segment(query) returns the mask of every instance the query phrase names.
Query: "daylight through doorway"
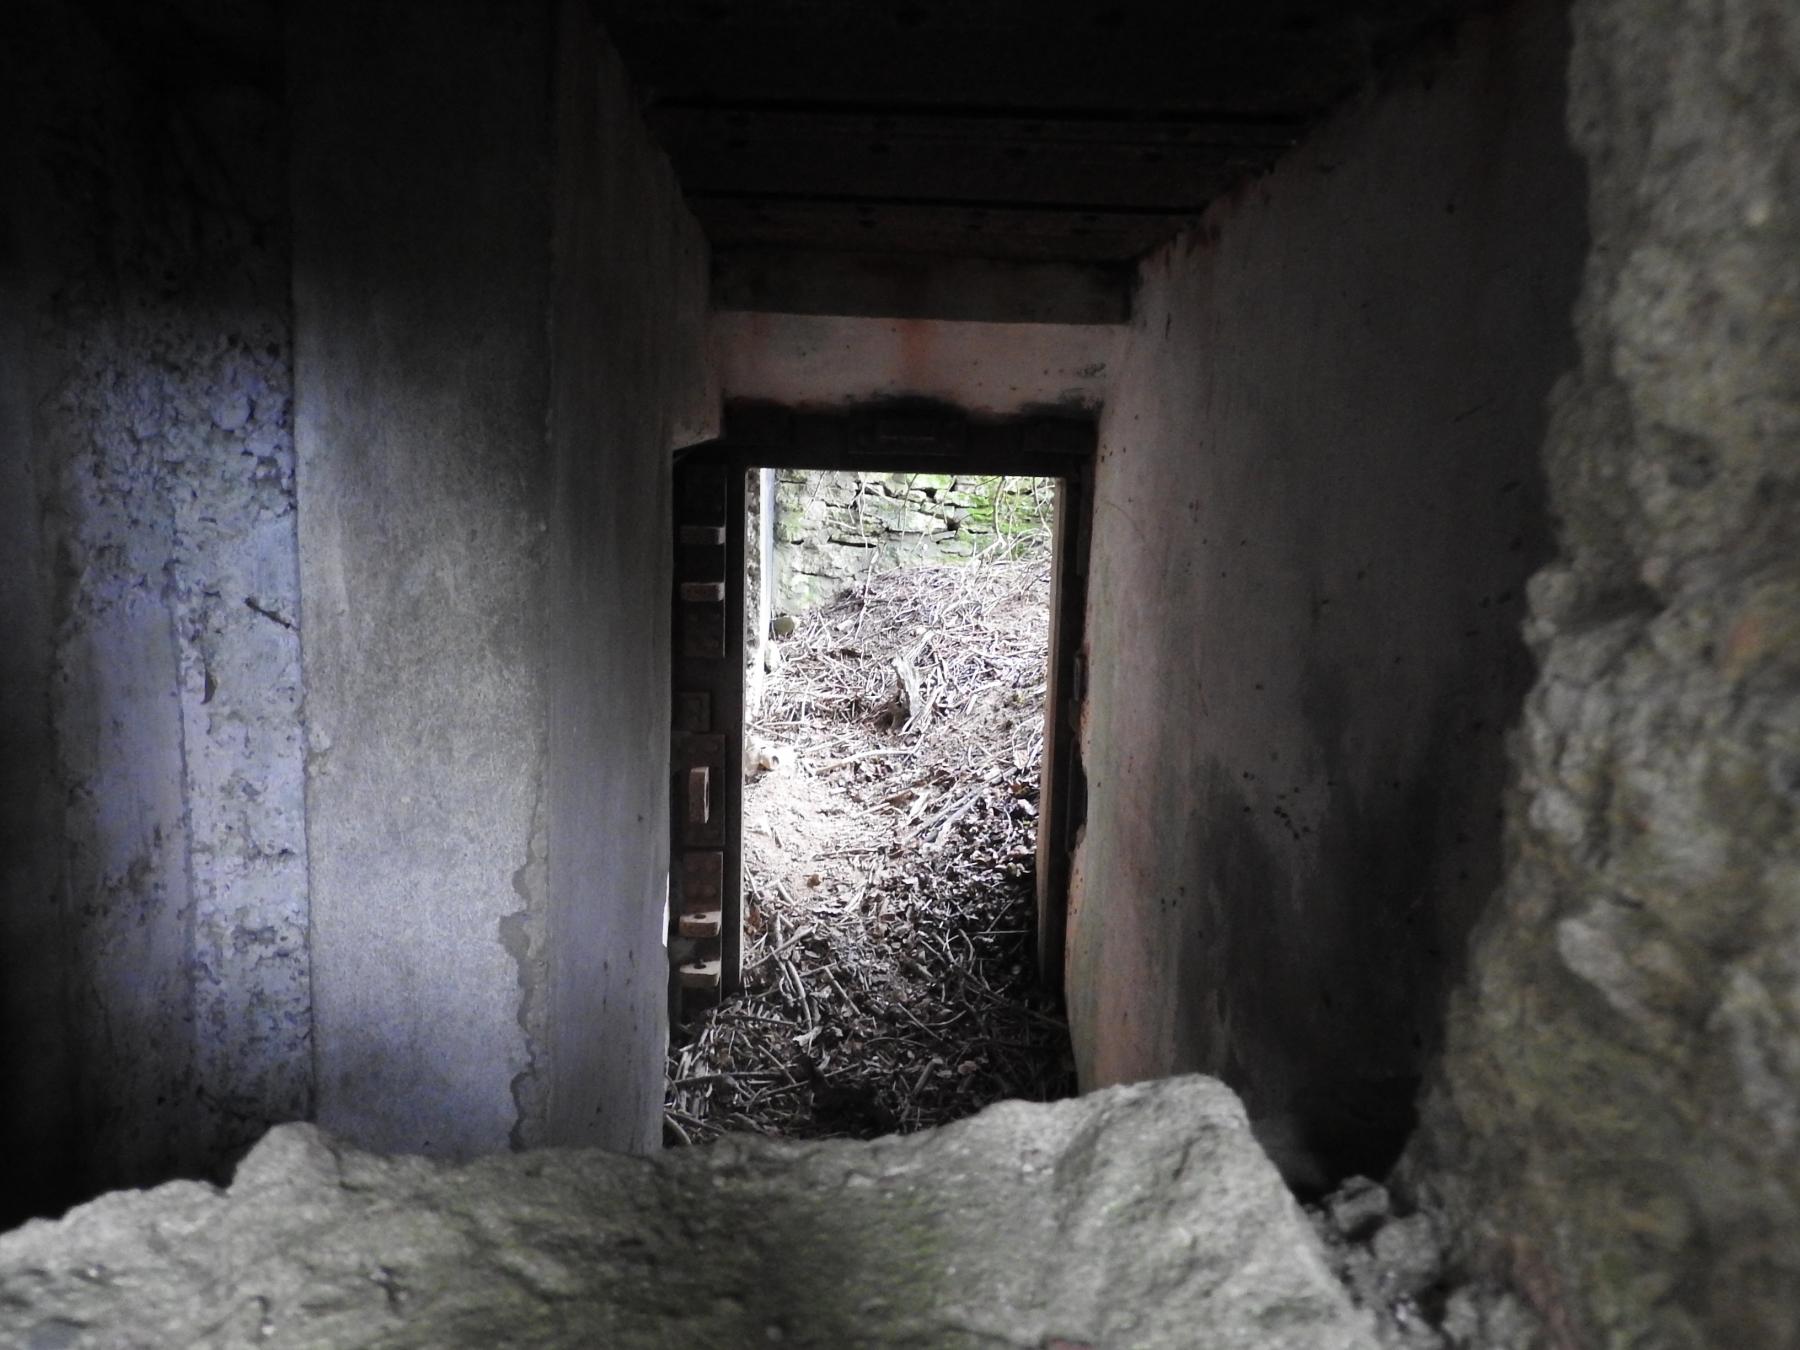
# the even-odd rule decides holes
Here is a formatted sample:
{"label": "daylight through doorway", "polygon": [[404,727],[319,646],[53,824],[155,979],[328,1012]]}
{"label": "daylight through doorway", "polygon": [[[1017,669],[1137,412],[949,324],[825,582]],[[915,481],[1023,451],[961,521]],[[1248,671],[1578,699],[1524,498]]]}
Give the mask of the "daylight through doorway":
{"label": "daylight through doorway", "polygon": [[[783,474],[780,479],[750,471],[751,542],[759,504],[770,512],[772,553],[751,543],[743,828],[743,986],[672,1028],[665,1136],[674,1145],[741,1131],[791,1137],[865,1136],[937,1126],[1004,1098],[1053,1099],[1074,1090],[1066,1023],[1035,969],[1038,807],[1048,676],[1053,480],[890,474]],[[755,597],[769,595],[768,620]]]}

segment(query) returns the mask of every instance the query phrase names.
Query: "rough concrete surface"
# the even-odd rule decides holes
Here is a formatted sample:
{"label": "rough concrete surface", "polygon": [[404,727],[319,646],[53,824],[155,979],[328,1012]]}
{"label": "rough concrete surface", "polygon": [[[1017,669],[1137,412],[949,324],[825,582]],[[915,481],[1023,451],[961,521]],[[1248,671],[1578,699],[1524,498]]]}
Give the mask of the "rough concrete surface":
{"label": "rough concrete surface", "polygon": [[1088,608],[1092,676],[1083,736],[1089,807],[1072,896],[1066,988],[1084,1085],[1190,1070],[1218,1073],[1240,1089],[1297,1181],[1317,1185],[1353,1171],[1381,1174],[1406,1138],[1419,1075],[1436,1047],[1471,925],[1499,882],[1503,740],[1532,674],[1519,630],[1526,576],[1549,552],[1539,462],[1548,390],[1575,357],[1569,322],[1584,241],[1578,165],[1562,131],[1567,33],[1561,5],[1545,0],[1478,21],[1329,124],[1261,182],[1144,264],[1132,337],[1100,426]]}
{"label": "rough concrete surface", "polygon": [[1538,1306],[1557,1346],[1800,1347],[1800,550],[1800,10],[1786,0],[1585,0],[1577,5],[1569,128],[1589,162],[1594,247],[1578,312],[1581,367],[1560,386],[1547,454],[1562,557],[1532,581],[1529,629],[1542,668],[1518,738],[1506,888],[1479,937],[1474,980],[1456,1005],[1445,1081],[1412,1164],[1459,1226]]}
{"label": "rough concrete surface", "polygon": [[1047,1347],[1207,1347],[1211,1350],[1364,1350],[1373,1346],[1365,1316],[1352,1310],[1298,1209],[1252,1141],[1239,1102],[1216,1081],[1190,1078],[1112,1090],[1049,1106],[1006,1103],[939,1131],[862,1143],[788,1144],[749,1139],[640,1159],[593,1151],[537,1151],[453,1167],[419,1158],[379,1158],[344,1147],[308,1125],[274,1130],[244,1162],[228,1192],[190,1183],[105,1197],[65,1217],[0,1236],[0,1341],[37,1350],[145,1346],[588,1346]]}
{"label": "rough concrete surface", "polygon": [[4,982],[31,993],[0,1030],[18,1060],[0,1085],[9,1125],[51,1143],[16,1193],[51,1197],[212,1168],[274,1123],[310,1109],[310,1022],[284,164],[278,90],[229,65],[174,86],[162,79],[155,48],[164,12],[152,4],[101,30],[77,7],[32,2],[9,9],[0,43],[12,57],[4,77],[16,111],[6,229],[28,349],[4,354],[32,412],[7,454],[20,494],[6,499],[38,553],[8,579],[8,643],[17,636],[6,721],[45,727],[12,769],[56,801],[39,834],[10,838]]}

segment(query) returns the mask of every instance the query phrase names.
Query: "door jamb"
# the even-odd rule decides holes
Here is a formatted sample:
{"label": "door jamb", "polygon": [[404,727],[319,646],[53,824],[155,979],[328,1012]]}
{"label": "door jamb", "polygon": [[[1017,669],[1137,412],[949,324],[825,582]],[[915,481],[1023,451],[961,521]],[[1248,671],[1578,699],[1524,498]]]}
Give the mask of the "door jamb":
{"label": "door jamb", "polygon": [[[718,731],[726,737],[724,764],[741,767],[743,742],[744,587],[744,473],[758,467],[997,474],[1052,478],[1058,483],[1053,540],[1050,652],[1046,683],[1044,757],[1041,765],[1036,907],[1038,980],[1050,992],[1062,992],[1071,860],[1086,821],[1086,778],[1081,765],[1080,730],[1086,691],[1085,615],[1096,427],[1091,420],[1060,416],[1027,417],[985,423],[936,405],[886,405],[837,413],[804,413],[770,405],[729,405],[720,439],[689,448],[679,457],[683,466],[716,465],[727,471],[724,669],[735,672],[736,696],[717,699]],[[721,992],[733,991],[741,980],[742,902],[741,774],[719,786],[725,857],[722,893]],[[671,916],[680,913],[680,867],[671,858]],[[671,669],[679,682],[683,666],[677,656]],[[679,781],[683,765],[672,764],[671,773]]]}

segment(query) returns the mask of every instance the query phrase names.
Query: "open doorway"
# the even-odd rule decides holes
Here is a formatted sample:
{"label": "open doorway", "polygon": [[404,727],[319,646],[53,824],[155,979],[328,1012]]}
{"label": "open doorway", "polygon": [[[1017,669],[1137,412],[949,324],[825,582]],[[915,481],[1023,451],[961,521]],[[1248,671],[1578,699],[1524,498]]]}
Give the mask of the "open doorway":
{"label": "open doorway", "polygon": [[[929,1128],[1006,1098],[1053,1099],[1075,1088],[1060,997],[1062,903],[1082,802],[1073,733],[1079,717],[1080,626],[1091,427],[1058,423],[972,428],[958,417],[888,413],[842,420],[823,438],[818,418],[778,444],[724,442],[678,468],[670,1050],[664,1138],[675,1145],[742,1131],[793,1137],[862,1136]],[[797,460],[800,467],[779,474],[756,465]]]}

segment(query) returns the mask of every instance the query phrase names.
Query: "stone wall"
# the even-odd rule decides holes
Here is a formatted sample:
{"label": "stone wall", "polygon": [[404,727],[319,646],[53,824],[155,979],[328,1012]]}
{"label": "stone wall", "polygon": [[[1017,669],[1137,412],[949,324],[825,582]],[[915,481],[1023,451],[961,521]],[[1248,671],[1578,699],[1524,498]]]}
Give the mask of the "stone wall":
{"label": "stone wall", "polygon": [[1542,668],[1518,735],[1505,890],[1480,932],[1474,978],[1457,1001],[1446,1071],[1413,1163],[1479,1251],[1509,1273],[1539,1306],[1558,1346],[1800,1346],[1800,801],[1800,77],[1800,11],[1785,0],[1583,0],[1577,6],[1569,128],[1589,163],[1593,246],[1578,314],[1580,365],[1559,388],[1547,454],[1560,557],[1532,581],[1527,629]]}
{"label": "stone wall", "polygon": [[776,610],[791,615],[825,604],[855,589],[866,574],[899,566],[963,562],[999,542],[1007,548],[1045,547],[1048,543],[1055,486],[1050,480],[912,473],[783,470],[778,473],[775,536]]}
{"label": "stone wall", "polygon": [[168,6],[148,2],[99,28],[81,7],[28,0],[0,18],[6,182],[0,269],[5,541],[5,891],[0,898],[0,1127],[11,1166],[0,1221],[104,1188],[211,1170],[275,1122],[305,1116],[311,1105],[307,858],[304,825],[284,128],[272,13],[247,5],[209,36],[219,60],[192,63],[192,32]]}

